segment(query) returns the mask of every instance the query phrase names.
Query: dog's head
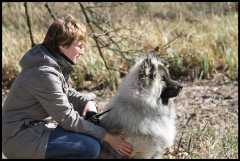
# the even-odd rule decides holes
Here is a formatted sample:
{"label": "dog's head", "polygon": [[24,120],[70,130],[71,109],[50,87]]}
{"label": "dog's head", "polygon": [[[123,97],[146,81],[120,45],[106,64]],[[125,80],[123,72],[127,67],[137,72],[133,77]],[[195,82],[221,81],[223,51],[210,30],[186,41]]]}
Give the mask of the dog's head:
{"label": "dog's head", "polygon": [[183,87],[182,86],[182,85],[177,82],[172,80],[167,69],[164,65],[158,58],[153,56],[150,56],[142,60],[139,66],[139,73],[138,78],[139,78],[138,82],[140,88],[155,88],[155,92],[159,93],[159,99],[162,99],[162,104],[167,104],[169,98],[176,97],[180,92]]}

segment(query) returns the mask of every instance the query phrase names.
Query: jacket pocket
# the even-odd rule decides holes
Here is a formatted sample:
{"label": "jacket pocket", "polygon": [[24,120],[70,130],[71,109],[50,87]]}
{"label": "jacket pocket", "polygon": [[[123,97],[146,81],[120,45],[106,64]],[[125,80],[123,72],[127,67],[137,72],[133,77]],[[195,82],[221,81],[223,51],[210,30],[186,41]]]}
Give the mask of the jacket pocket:
{"label": "jacket pocket", "polygon": [[39,136],[45,129],[46,128],[44,124],[42,123],[37,124],[39,125],[35,125],[31,127],[30,128],[29,130],[32,135],[36,137],[40,137]]}

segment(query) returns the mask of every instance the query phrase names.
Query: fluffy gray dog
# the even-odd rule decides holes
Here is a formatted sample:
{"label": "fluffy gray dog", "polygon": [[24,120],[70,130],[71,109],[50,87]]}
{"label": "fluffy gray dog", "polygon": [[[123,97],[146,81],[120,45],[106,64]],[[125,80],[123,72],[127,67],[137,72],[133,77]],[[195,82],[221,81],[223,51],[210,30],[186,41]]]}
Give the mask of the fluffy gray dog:
{"label": "fluffy gray dog", "polygon": [[[139,59],[121,84],[113,100],[105,107],[103,111],[110,109],[112,109],[111,111],[103,115],[99,122],[101,122],[100,126],[104,127],[109,132],[120,133],[128,137],[125,140],[133,146],[133,152],[128,158],[162,158],[163,152],[166,148],[171,146],[174,144],[175,136],[175,120],[176,114],[173,100],[171,98],[177,96],[182,89],[182,85],[172,80],[169,75],[168,71],[160,60],[152,55],[148,57]],[[121,158],[107,143],[103,143],[99,157],[100,158]]]}

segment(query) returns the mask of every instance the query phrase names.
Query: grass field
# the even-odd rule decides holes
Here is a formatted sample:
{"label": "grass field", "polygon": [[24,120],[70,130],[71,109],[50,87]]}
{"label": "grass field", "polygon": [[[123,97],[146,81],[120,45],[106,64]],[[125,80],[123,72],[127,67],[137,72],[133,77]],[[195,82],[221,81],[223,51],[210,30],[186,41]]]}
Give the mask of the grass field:
{"label": "grass field", "polygon": [[[133,63],[124,58],[134,59],[141,56],[144,56],[153,51],[161,58],[169,63],[169,69],[173,75],[179,76],[180,75],[190,79],[206,79],[214,77],[215,73],[222,72],[232,79],[238,79],[238,3],[194,3],[190,2],[186,3],[168,3],[125,3],[116,7],[107,7],[95,8],[99,15],[107,13],[114,28],[118,28],[134,19],[134,22],[128,24],[124,29],[115,31],[115,34],[127,36],[137,43],[131,43],[124,38],[120,47],[122,51],[135,50],[141,50],[141,52],[129,52],[125,57],[110,50],[102,49],[103,54],[108,65],[127,72]],[[5,84],[10,83],[21,69],[18,63],[25,52],[31,48],[31,44],[24,6],[23,2],[12,3],[4,2],[2,5],[2,67],[3,81]],[[85,48],[85,56],[81,59],[76,67],[77,71],[72,77],[74,81],[74,86],[83,87],[86,79],[95,82],[96,86],[101,84],[109,87],[115,90],[118,84],[118,80],[121,75],[118,71],[114,70],[107,71],[103,61],[96,47],[91,47],[96,44],[90,36]],[[53,19],[42,1],[37,3],[28,3],[30,19],[35,43],[41,43],[49,26],[53,21]],[[51,2],[49,4],[56,17],[70,13],[85,23],[88,28],[89,33],[91,33],[84,16],[78,3],[69,3]],[[104,3],[90,3],[83,3],[87,6],[99,6]],[[106,3],[103,5],[112,5],[112,3]],[[175,37],[181,33],[181,37]],[[175,40],[167,46],[171,40]],[[96,31],[97,35],[102,32]]]}

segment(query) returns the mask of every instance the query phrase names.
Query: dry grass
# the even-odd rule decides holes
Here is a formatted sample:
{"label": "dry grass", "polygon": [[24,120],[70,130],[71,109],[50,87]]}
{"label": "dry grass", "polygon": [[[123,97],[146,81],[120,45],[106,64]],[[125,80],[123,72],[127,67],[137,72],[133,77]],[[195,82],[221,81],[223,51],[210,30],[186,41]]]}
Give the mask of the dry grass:
{"label": "dry grass", "polygon": [[222,159],[227,158],[238,158],[238,94],[238,81],[231,82],[222,75],[220,75],[212,81],[205,81],[197,83],[183,83],[184,89],[180,95],[175,99],[178,116],[177,122],[178,132],[174,146],[166,151],[165,158],[188,158],[194,159],[198,158],[203,159],[211,159],[218,158]]}
{"label": "dry grass", "polygon": [[[127,3],[121,6],[114,8],[110,8],[107,10],[111,15],[112,19],[112,23],[116,28],[129,22],[133,19],[136,20],[125,27],[129,30],[120,30],[115,34],[128,36],[139,44],[130,44],[128,40],[120,47],[124,50],[135,49],[142,49],[143,53],[153,51],[159,45],[160,50],[155,50],[154,52],[170,63],[170,71],[174,74],[187,75],[192,79],[199,79],[210,78],[218,72],[223,72],[232,79],[238,79],[238,15],[236,3],[168,3]],[[2,40],[2,58],[3,62],[2,67],[10,72],[13,70],[19,72],[21,69],[18,63],[20,59],[23,55],[31,46],[30,38],[26,21],[26,17],[23,2],[13,3],[4,2],[2,5],[2,12],[3,16],[2,25]],[[79,78],[78,82],[76,86],[80,87],[84,86],[85,76],[93,82],[96,77],[101,78],[101,82],[105,82],[106,87],[110,82],[113,90],[117,85],[117,80],[119,75],[114,71],[110,71],[111,77],[107,71],[96,48],[91,47],[95,43],[90,37],[86,47],[86,54],[78,64],[85,64],[84,67],[79,67],[76,74]],[[43,39],[48,27],[53,21],[44,3],[28,3],[34,39],[36,43],[41,43]],[[50,4],[55,15],[56,16],[64,15],[70,13],[82,21],[86,23],[78,3],[57,3],[53,2],[48,4]],[[102,50],[106,60],[110,66],[117,67],[121,66],[121,70],[128,71],[132,63],[123,59],[120,55],[108,50]],[[182,31],[183,35],[177,39],[165,50],[161,50],[161,45],[166,44],[175,38]],[[126,57],[134,59],[140,56],[145,56],[146,54],[129,53]],[[88,5],[99,5],[102,3],[88,3]],[[99,12],[106,12],[103,8],[96,10]],[[2,72],[3,76],[7,71]],[[100,81],[97,78],[96,84]],[[77,77],[73,74],[72,78]]]}

